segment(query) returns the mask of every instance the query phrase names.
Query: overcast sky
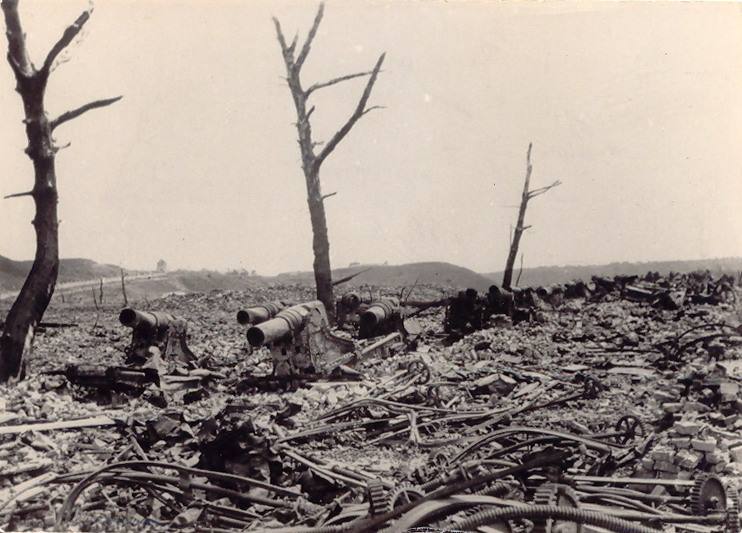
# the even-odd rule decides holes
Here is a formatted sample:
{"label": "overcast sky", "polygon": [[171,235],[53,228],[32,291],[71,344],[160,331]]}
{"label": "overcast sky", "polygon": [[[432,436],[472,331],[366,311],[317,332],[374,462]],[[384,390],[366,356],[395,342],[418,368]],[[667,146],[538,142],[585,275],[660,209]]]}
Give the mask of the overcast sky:
{"label": "overcast sky", "polygon": [[[568,3],[347,1],[330,1],[303,74],[304,85],[371,68],[382,50],[388,55],[369,104],[386,106],[364,117],[322,167],[323,193],[338,192],[326,202],[333,266],[362,262],[450,261],[482,272],[502,269],[524,176],[526,148],[533,141],[533,187],[561,180],[564,185],[531,202],[527,216],[528,231],[521,244],[527,266],[742,255],[742,3]],[[85,257],[135,268],[152,268],[160,257],[176,268],[255,269],[262,274],[311,268],[311,235],[291,100],[271,17],[278,16],[286,34],[306,36],[318,3],[306,1],[106,1],[97,3],[90,22],[51,77],[47,101],[52,116],[90,100],[122,94],[125,98],[110,108],[93,111],[56,131],[58,144],[72,143],[57,157],[62,257]],[[31,163],[26,156],[21,104],[9,66],[0,63],[0,195],[29,190],[33,180]],[[87,5],[86,1],[22,1],[21,15],[37,65],[61,32]],[[0,202],[0,254],[19,260],[33,257],[32,201],[22,198]],[[313,94],[316,139],[327,139],[351,112],[363,87],[361,79]]]}

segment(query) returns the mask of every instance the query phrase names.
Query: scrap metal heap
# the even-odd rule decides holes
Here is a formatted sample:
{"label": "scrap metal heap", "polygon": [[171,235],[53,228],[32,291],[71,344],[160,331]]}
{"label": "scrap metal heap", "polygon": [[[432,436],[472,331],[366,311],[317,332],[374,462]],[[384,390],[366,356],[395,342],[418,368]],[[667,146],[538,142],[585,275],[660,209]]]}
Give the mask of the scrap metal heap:
{"label": "scrap metal heap", "polygon": [[478,330],[500,324],[504,316],[515,324],[522,322],[541,322],[545,320],[544,313],[558,310],[567,300],[582,299],[593,302],[607,301],[618,299],[647,303],[655,307],[670,310],[678,310],[689,304],[700,304],[717,305],[736,301],[734,277],[724,274],[715,279],[709,271],[684,274],[671,273],[665,277],[651,271],[643,276],[616,276],[612,278],[593,276],[590,284],[579,281],[547,286],[506,289],[493,284],[485,295],[480,296],[475,289],[469,288],[448,300],[444,322],[444,330],[453,341]]}
{"label": "scrap metal heap", "polygon": [[[391,296],[364,300],[355,293],[342,297],[337,308],[342,328],[331,328],[321,301],[293,304],[281,294],[241,310],[225,329],[241,340],[223,370],[196,368],[198,390],[191,388],[193,375],[158,375],[167,403],[167,409],[141,395],[130,400],[148,416],[116,422],[125,442],[104,465],[55,477],[58,507],[45,529],[111,529],[110,523],[87,523],[98,501],[134,509],[154,526],[290,532],[405,531],[417,528],[505,533],[740,533],[739,492],[742,474],[742,330],[738,325],[734,280],[701,274],[661,277],[651,273],[643,277],[594,278],[591,282],[509,291],[493,286],[484,297],[470,290],[450,299],[410,303]],[[185,353],[192,369],[194,356],[187,347],[184,321],[168,313],[124,310],[120,322],[135,329],[126,352],[150,360],[159,354],[176,361]],[[214,295],[195,322],[198,352],[209,351],[199,331],[217,328],[213,308],[224,305],[224,295]],[[266,378],[294,383],[277,394],[243,387],[247,377],[270,364]],[[6,494],[15,503],[28,490],[52,486],[46,478],[31,478]],[[173,298],[160,303],[195,310],[196,297]],[[353,364],[355,381],[342,380],[337,371]],[[134,367],[121,367],[119,378],[137,380]],[[156,387],[159,383],[141,381],[140,386]],[[220,363],[212,349],[210,365]],[[0,425],[0,434],[13,431]]]}

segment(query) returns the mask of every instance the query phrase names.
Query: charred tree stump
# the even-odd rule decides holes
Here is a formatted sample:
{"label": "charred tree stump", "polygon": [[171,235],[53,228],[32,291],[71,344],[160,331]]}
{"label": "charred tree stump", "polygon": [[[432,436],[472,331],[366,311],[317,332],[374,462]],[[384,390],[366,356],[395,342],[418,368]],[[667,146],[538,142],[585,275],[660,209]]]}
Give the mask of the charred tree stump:
{"label": "charred tree stump", "polygon": [[[288,83],[297,114],[297,126],[303,170],[307,189],[307,199],[313,234],[314,272],[318,299],[322,301],[330,317],[334,322],[335,307],[330,258],[330,247],[324,201],[337,193],[322,194],[320,180],[320,167],[324,161],[350,131],[361,117],[380,106],[367,107],[368,100],[381,68],[385,54],[381,54],[372,70],[341,76],[328,81],[314,84],[304,90],[300,77],[302,67],[307,57],[323,16],[325,6],[321,3],[305,42],[297,54],[298,34],[288,45],[277,18],[273,19],[286,70]],[[315,106],[308,107],[308,99],[313,92],[339,83],[362,77],[368,77],[368,81],[355,109],[347,120],[317,154],[314,148],[322,143],[313,142],[310,118]]]}
{"label": "charred tree stump", "polygon": [[0,382],[23,377],[25,372],[24,357],[30,353],[36,328],[40,322],[53,294],[59,269],[58,225],[57,204],[58,198],[55,157],[59,148],[55,146],[52,134],[56,127],[90,110],[112,104],[121,97],[92,102],[51,120],[47,117],[44,100],[48,78],[58,56],[75,38],[90,17],[90,11],[85,11],[70,25],[48,53],[41,67],[37,68],[30,60],[18,11],[18,0],[2,0],[0,5],[4,16],[8,46],[7,58],[16,80],[16,91],[21,95],[24,111],[24,121],[28,143],[26,153],[32,161],[34,169],[34,187],[29,191],[10,195],[5,198],[30,196],[35,202],[34,226],[37,246],[32,268],[7,316],[0,341]]}
{"label": "charred tree stump", "polygon": [[531,227],[530,225],[526,226],[524,224],[526,211],[529,200],[546,192],[562,183],[558,180],[547,186],[533,190],[529,190],[532,170],[531,155],[532,147],[532,143],[528,143],[526,173],[519,211],[517,223],[513,233],[508,256],[502,282],[503,288],[510,289],[512,280],[513,270],[518,251],[520,240],[523,232]]}

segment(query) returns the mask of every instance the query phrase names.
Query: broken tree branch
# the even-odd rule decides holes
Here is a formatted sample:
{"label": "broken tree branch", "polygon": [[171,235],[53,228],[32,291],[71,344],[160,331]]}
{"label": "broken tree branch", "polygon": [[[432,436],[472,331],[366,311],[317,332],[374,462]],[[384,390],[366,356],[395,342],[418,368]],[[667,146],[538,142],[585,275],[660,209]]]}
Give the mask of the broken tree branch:
{"label": "broken tree branch", "polygon": [[334,196],[337,195],[337,192],[334,192],[324,195],[321,196],[322,201],[324,201],[326,199]]}
{"label": "broken tree branch", "polygon": [[80,116],[88,111],[93,109],[105,107],[118,101],[124,96],[118,96],[111,98],[98,100],[91,102],[73,110],[64,113],[50,122],[50,127],[52,131],[62,124]]}
{"label": "broken tree branch", "polygon": [[54,62],[57,57],[72,41],[79,33],[82,29],[85,23],[89,20],[92,9],[90,9],[85,11],[76,19],[74,23],[67,27],[60,39],[56,42],[47,55],[42,68],[42,71],[46,77],[50,72]]}
{"label": "broken tree branch", "polygon": [[343,278],[339,280],[333,281],[332,285],[335,286],[349,281],[362,274],[371,270],[373,268],[367,268],[365,269],[360,271],[352,274]]}
{"label": "broken tree branch", "polygon": [[561,181],[556,180],[551,184],[541,188],[529,191],[528,194],[529,199],[530,199],[547,192],[551,189],[561,185]]}
{"label": "broken tree branch", "polygon": [[309,53],[311,45],[315,37],[324,12],[324,3],[320,3],[318,10],[305,42],[294,64],[296,71],[300,70],[305,60]]}
{"label": "broken tree branch", "polygon": [[371,75],[374,71],[366,71],[368,72],[363,72],[351,74],[332,79],[326,82],[319,83],[315,83],[306,90],[305,94],[307,97],[313,92],[320,89],[324,88],[346,81],[354,79],[365,76]]}
{"label": "broken tree branch", "polygon": [[346,122],[334,135],[323,149],[317,156],[314,163],[315,169],[318,170],[324,160],[335,148],[350,131],[355,124],[367,111],[366,106],[372,90],[385,57],[385,53],[382,53],[377,61],[375,66],[370,76],[362,95],[353,113]]}
{"label": "broken tree branch", "polygon": [[8,199],[26,196],[33,196],[34,192],[32,191],[25,191],[27,192],[16,193],[5,196],[4,199]]}

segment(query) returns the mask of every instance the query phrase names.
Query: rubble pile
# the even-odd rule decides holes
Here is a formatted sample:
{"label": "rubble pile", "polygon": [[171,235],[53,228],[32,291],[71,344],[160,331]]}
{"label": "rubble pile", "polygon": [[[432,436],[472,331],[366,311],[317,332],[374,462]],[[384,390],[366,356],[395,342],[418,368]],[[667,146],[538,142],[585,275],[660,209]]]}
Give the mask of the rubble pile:
{"label": "rubble pile", "polygon": [[[443,291],[425,286],[414,303],[401,287],[373,290],[366,307],[349,310],[344,328],[327,335],[315,304],[288,313],[285,325],[304,312],[307,334],[292,329],[291,343],[250,343],[246,332],[262,320],[264,331],[277,336],[269,322],[293,304],[312,300],[313,290],[300,286],[258,288],[254,294],[232,291],[172,296],[140,304],[142,325],[168,315],[177,326],[156,336],[132,334],[150,377],[127,387],[114,387],[110,379],[134,379],[119,372],[84,380],[67,365],[125,368],[135,342],[119,322],[118,308],[51,310],[80,326],[42,332],[27,380],[2,389],[0,408],[0,515],[4,528],[111,531],[144,528],[303,531],[399,531],[423,527],[505,532],[589,531],[739,533],[739,491],[742,478],[742,338],[733,278],[716,279],[705,273],[662,277],[651,273],[642,277],[619,277],[515,292],[492,290],[484,300],[465,291],[458,310],[481,313],[481,324],[451,336],[451,308],[422,304],[440,300]],[[344,351],[342,361],[322,372],[297,366],[295,359],[320,343]],[[365,309],[388,326],[356,338]],[[237,311],[264,304],[269,311],[238,323]]]}

